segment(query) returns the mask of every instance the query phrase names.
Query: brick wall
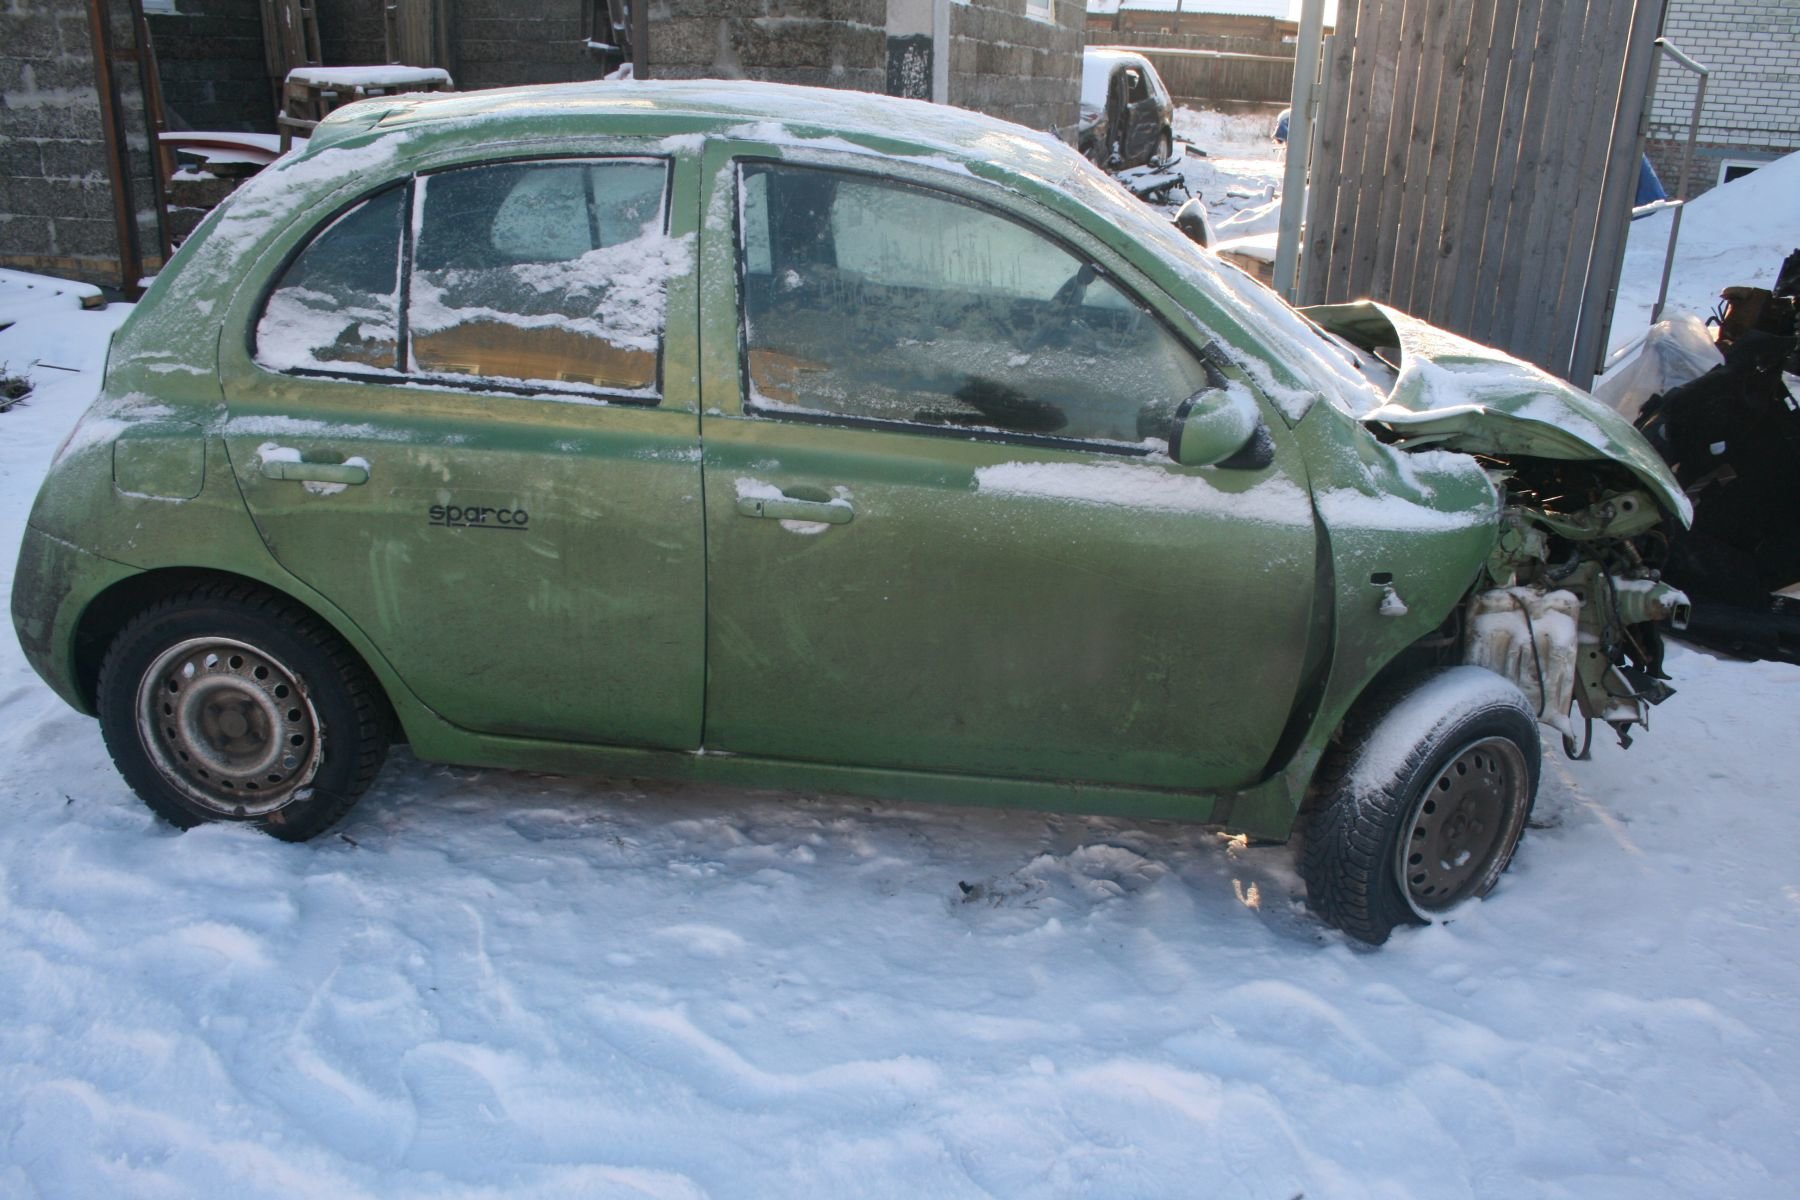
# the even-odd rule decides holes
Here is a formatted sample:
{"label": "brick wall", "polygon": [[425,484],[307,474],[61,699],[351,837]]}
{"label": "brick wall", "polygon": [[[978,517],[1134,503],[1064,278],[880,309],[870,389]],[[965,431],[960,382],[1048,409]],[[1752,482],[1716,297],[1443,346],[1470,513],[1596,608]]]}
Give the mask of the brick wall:
{"label": "brick wall", "polygon": [[[1800,148],[1800,4],[1794,0],[1671,0],[1664,31],[1665,37],[1712,70],[1702,114],[1692,193],[1698,195],[1716,182],[1721,159],[1767,160]],[[1667,188],[1674,192],[1694,94],[1693,75],[1665,60],[1653,105],[1648,149]]]}
{"label": "brick wall", "polygon": [[[83,0],[11,0],[0,8],[0,265],[51,273],[103,284],[120,283],[117,237],[89,27]],[[142,148],[142,111],[135,71],[128,67],[114,72],[128,118]],[[154,217],[142,224],[145,255],[156,255]],[[137,182],[140,207],[151,206],[148,178]],[[114,36],[128,38],[128,24]]]}

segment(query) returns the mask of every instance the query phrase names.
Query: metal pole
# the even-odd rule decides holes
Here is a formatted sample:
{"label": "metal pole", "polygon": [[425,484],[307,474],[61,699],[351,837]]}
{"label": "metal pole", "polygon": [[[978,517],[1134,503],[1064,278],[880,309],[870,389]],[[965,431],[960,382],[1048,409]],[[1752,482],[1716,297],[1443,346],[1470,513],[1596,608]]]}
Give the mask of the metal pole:
{"label": "metal pole", "polygon": [[1284,178],[1273,279],[1274,290],[1292,303],[1296,299],[1295,278],[1301,228],[1306,199],[1306,184],[1313,111],[1320,60],[1324,0],[1303,0],[1298,30]]}
{"label": "metal pole", "polygon": [[[1695,99],[1691,109],[1688,135],[1684,150],[1676,199],[1684,207],[1687,200],[1693,154],[1697,138],[1697,131],[1711,71],[1665,39],[1659,39],[1657,44],[1661,50],[1697,76]],[[1673,214],[1657,298],[1650,317],[1651,325],[1658,321],[1664,308],[1683,215],[1683,207],[1677,207]]]}

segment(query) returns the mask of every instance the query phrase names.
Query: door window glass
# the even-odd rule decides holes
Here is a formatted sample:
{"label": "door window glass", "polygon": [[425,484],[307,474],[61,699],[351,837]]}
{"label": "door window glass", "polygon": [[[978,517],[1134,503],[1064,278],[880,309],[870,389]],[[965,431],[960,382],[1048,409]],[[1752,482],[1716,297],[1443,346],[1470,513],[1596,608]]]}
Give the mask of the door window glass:
{"label": "door window glass", "polygon": [[691,267],[691,241],[667,236],[667,166],[663,159],[616,159],[511,163],[461,168],[421,177],[361,202],[325,226],[286,269],[257,322],[256,358],[271,369],[389,374],[551,391],[595,391],[653,398],[656,394],[669,281]]}
{"label": "door window glass", "polygon": [[742,171],[741,241],[745,341],[751,410],[1140,446],[1166,440],[1170,415],[1181,402],[1208,384],[1205,366],[1139,301],[1053,239],[1007,217],[942,193],[854,174],[772,164],[746,164]]}
{"label": "door window glass", "polygon": [[641,393],[655,392],[668,279],[686,266],[686,247],[664,233],[666,167],[658,160],[615,160],[604,162],[521,163],[459,169],[422,177],[417,182],[417,238],[406,313],[413,371],[428,376],[475,376],[518,384],[546,383]]}
{"label": "door window glass", "polygon": [[266,305],[256,329],[257,359],[275,369],[346,369],[395,372],[398,366],[399,268],[405,188],[399,185],[355,206],[330,223],[288,267]]}

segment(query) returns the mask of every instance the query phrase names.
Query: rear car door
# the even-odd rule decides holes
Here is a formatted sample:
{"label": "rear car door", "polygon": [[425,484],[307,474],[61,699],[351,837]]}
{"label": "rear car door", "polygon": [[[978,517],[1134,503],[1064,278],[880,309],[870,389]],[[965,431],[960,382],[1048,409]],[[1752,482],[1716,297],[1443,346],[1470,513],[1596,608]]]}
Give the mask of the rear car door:
{"label": "rear car door", "polygon": [[469,730],[583,742],[685,748],[698,745],[703,662],[704,559],[696,409],[693,161],[616,144],[590,154],[458,165],[397,180],[344,206],[280,268],[259,307],[245,317],[245,344],[222,346],[228,448],[246,501],[274,558],[358,623],[422,702]]}
{"label": "rear car door", "polygon": [[1199,342],[1145,300],[1141,277],[1067,226],[1038,227],[1003,206],[997,190],[885,159],[790,147],[718,144],[707,152],[708,211],[738,217],[706,224],[702,254],[705,481],[709,538],[707,747],[771,757],[986,775],[1183,788],[1231,787],[1255,779],[1271,757],[1299,689],[1313,604],[1315,535],[1303,464],[1278,430],[1273,461],[1257,469],[1182,468],[1165,457],[1170,414],[1191,393],[1226,382]]}

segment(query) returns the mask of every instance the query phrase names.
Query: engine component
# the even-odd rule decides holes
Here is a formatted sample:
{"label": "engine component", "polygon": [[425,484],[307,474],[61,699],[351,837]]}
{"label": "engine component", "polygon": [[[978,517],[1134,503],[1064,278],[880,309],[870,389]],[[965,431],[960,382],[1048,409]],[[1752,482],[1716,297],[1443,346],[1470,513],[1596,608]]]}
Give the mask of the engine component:
{"label": "engine component", "polygon": [[1571,712],[1576,687],[1581,601],[1571,590],[1546,591],[1522,585],[1480,591],[1472,599],[1464,662],[1491,670],[1513,681],[1530,701],[1539,721],[1561,732],[1566,740],[1573,737]]}

